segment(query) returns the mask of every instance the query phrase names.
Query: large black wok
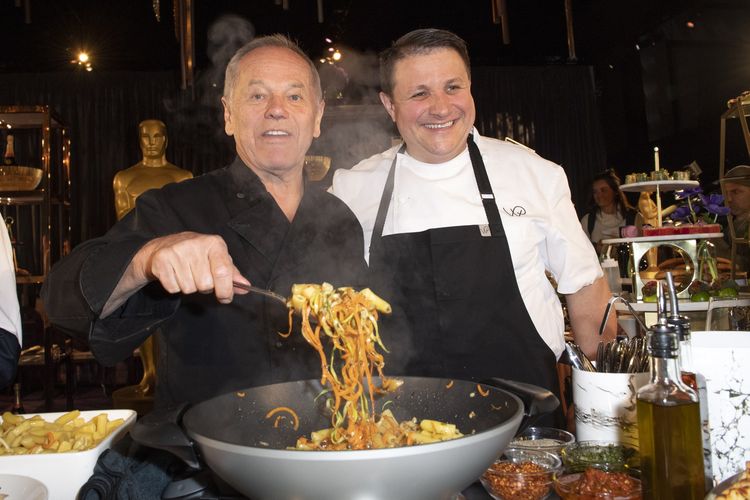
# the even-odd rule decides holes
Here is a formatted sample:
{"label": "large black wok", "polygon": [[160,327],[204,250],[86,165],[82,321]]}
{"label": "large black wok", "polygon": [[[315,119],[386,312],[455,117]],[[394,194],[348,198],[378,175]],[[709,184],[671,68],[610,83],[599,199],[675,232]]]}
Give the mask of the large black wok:
{"label": "large black wok", "polygon": [[[397,391],[376,399],[376,409],[389,408],[398,420],[427,418],[454,423],[466,437],[438,443],[390,449],[355,451],[299,451],[285,449],[294,445],[298,437],[330,426],[329,412],[325,408],[324,397],[316,398],[323,389],[317,380],[282,383],[226,394],[198,404],[184,414],[182,425],[199,450],[201,457],[210,469],[238,491],[252,499],[337,500],[449,499],[475,481],[500,453],[515,434],[524,416],[524,403],[516,396],[505,390],[483,384],[482,389],[490,394],[483,397],[474,382],[434,378],[403,377],[404,383]],[[529,402],[542,401],[542,411],[550,411],[548,396],[557,401],[549,392],[524,384],[500,381],[509,384]],[[291,407],[299,417],[299,430],[293,430],[291,418],[265,418],[268,411],[280,406]],[[148,439],[139,439],[144,433],[136,429],[133,438],[153,446]],[[526,414],[539,412],[539,408],[528,409]]]}

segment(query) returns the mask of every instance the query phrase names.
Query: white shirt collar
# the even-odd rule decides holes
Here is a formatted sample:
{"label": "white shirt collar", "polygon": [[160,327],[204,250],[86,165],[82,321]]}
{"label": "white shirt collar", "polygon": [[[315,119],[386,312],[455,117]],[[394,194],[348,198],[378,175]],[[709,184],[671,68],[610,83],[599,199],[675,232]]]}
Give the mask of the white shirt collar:
{"label": "white shirt collar", "polygon": [[441,179],[450,177],[456,175],[470,160],[470,156],[467,147],[461,153],[452,159],[439,164],[422,162],[414,158],[407,153],[402,154],[401,161],[402,166],[409,169],[413,174],[421,178],[428,179]]}

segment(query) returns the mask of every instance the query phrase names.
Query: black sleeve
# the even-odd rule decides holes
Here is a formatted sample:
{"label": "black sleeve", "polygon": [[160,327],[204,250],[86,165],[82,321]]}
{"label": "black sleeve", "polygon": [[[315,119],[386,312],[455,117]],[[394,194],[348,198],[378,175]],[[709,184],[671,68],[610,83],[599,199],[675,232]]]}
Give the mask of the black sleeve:
{"label": "black sleeve", "polygon": [[130,297],[126,303],[106,318],[99,317],[105,304],[136,252],[148,241],[157,235],[150,221],[162,221],[167,218],[164,210],[150,193],[145,193],[134,211],[119,222],[103,237],[84,242],[53,267],[43,286],[41,294],[50,322],[67,333],[88,342],[98,361],[105,365],[111,365],[129,356],[152,332],[153,328],[173,315],[179,304],[179,298],[166,293],[158,283],[152,283]]}
{"label": "black sleeve", "polygon": [[0,328],[0,389],[3,389],[13,382],[15,378],[21,348],[19,344],[18,339],[14,334],[4,329]]}
{"label": "black sleeve", "polygon": [[[44,302],[45,310],[52,324],[83,341],[87,342],[92,323],[100,312],[105,302],[134,253],[143,243],[136,244],[135,249],[123,243],[119,245],[112,243],[105,237],[87,241],[76,247],[72,253],[53,266],[42,287],[41,296]],[[81,278],[84,267],[88,269],[86,282]],[[92,274],[98,285],[91,283]]]}

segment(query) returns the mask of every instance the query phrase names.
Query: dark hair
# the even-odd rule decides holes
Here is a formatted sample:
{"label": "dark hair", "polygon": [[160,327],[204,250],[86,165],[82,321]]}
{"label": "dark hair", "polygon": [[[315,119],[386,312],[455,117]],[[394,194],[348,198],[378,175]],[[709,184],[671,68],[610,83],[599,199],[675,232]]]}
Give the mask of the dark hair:
{"label": "dark hair", "polygon": [[271,35],[255,38],[237,50],[228,63],[225,73],[224,97],[230,98],[234,89],[234,84],[237,77],[239,61],[246,55],[254,50],[265,47],[276,47],[288,49],[298,55],[306,62],[310,69],[312,80],[313,92],[319,101],[323,99],[319,74],[315,65],[299,45],[284,35],[280,34]]}
{"label": "dark hair", "polygon": [[466,44],[464,40],[450,31],[432,28],[414,30],[404,35],[394,42],[391,47],[381,52],[379,56],[381,89],[387,95],[392,96],[393,88],[393,74],[396,63],[401,60],[411,56],[424,54],[441,49],[451,49],[457,52],[465,64],[467,74],[471,79],[470,61]]}
{"label": "dark hair", "polygon": [[[616,211],[623,217],[627,217],[627,211],[633,209],[624,194],[620,189],[620,180],[614,170],[608,169],[594,176],[591,181],[591,188],[596,181],[605,181],[610,188],[615,194]],[[600,212],[601,208],[595,203],[592,188],[590,196],[588,213],[590,218]]]}

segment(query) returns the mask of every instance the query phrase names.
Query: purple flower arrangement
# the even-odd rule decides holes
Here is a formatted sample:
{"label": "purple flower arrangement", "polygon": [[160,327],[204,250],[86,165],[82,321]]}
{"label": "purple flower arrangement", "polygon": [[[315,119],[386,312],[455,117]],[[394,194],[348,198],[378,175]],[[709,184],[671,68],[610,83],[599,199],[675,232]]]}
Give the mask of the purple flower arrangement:
{"label": "purple flower arrangement", "polygon": [[724,200],[722,194],[704,194],[700,186],[693,188],[675,192],[675,198],[684,202],[671,214],[670,219],[676,222],[682,222],[696,224],[715,224],[719,216],[727,216],[731,210],[723,204]]}

